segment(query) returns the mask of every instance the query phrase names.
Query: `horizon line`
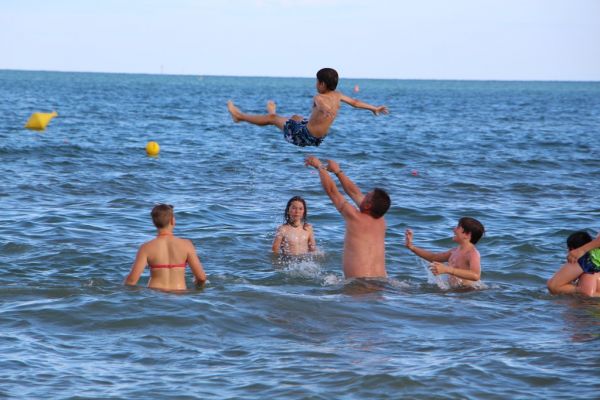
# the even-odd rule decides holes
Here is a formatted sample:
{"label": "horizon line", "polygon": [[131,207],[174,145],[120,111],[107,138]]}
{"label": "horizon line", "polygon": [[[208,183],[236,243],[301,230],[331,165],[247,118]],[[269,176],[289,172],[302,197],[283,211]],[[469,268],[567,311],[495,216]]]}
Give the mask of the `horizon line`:
{"label": "horizon line", "polygon": [[[62,70],[26,69],[0,68],[0,71],[21,72],[69,73],[92,74],[134,75],[167,76],[194,77],[238,78],[259,78],[282,79],[307,79],[316,78],[313,76],[290,76],[250,75],[224,75],[202,74],[191,73],[139,72],[98,71]],[[482,82],[554,82],[577,83],[599,83],[600,79],[596,80],[562,79],[520,79],[496,78],[492,79],[488,78],[373,78],[348,76],[339,79],[380,80],[420,81],[459,81]]]}

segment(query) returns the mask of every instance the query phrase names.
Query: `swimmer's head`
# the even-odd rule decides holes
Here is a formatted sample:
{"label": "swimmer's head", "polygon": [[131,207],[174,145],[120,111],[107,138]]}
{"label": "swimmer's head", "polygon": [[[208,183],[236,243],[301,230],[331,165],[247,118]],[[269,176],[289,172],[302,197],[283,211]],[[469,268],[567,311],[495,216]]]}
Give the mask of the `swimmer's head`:
{"label": "swimmer's head", "polygon": [[569,250],[576,249],[592,241],[591,235],[585,231],[577,231],[569,236],[567,239],[567,246]]}
{"label": "swimmer's head", "polygon": [[319,70],[316,75],[318,82],[323,83],[328,90],[333,91],[337,88],[338,82],[338,75],[337,71],[331,68],[324,68]]}
{"label": "swimmer's head", "polygon": [[366,212],[374,218],[378,219],[382,217],[388,210],[391,204],[391,201],[389,196],[385,190],[379,188],[375,188],[365,196],[363,200],[360,205],[361,212]]}
{"label": "swimmer's head", "polygon": [[169,204],[159,204],[152,209],[151,214],[153,222],[157,229],[161,229],[167,227],[171,223],[174,213],[173,209],[175,208]]}
{"label": "swimmer's head", "polygon": [[483,224],[477,220],[473,218],[467,217],[461,217],[458,222],[458,226],[462,228],[464,232],[471,235],[470,242],[475,245],[480,239],[483,235],[485,231]]}
{"label": "swimmer's head", "polygon": [[305,200],[300,196],[293,196],[288,202],[285,209],[284,216],[285,223],[289,225],[292,225],[294,221],[290,214],[290,209],[292,206],[294,202],[298,202],[302,204],[303,208],[302,223],[305,224],[307,219],[307,208]]}

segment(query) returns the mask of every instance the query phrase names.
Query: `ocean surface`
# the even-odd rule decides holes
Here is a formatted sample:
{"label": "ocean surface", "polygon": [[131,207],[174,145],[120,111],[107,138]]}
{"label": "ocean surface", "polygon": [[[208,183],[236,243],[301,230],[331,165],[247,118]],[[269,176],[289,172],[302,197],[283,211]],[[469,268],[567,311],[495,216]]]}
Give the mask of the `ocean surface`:
{"label": "ocean surface", "polygon": [[[600,83],[366,80],[340,78],[340,91],[370,103],[387,105],[392,113],[382,117],[344,105],[321,147],[303,149],[285,142],[277,128],[232,123],[225,104],[231,98],[244,112],[263,113],[267,99],[276,101],[281,115],[309,114],[315,89],[315,79],[220,77],[0,71],[0,398],[121,399],[509,399],[600,399],[600,300],[548,295],[546,281],[566,259],[565,238],[574,230],[600,231]],[[393,204],[387,215],[386,260],[389,280],[380,284],[344,280],[341,267],[344,224],[319,184],[318,174],[302,165],[308,154],[335,161],[366,192],[376,185],[389,190]],[[176,235],[193,240],[209,279],[207,287],[175,295],[147,289],[148,270],[136,288],[122,286],[139,245],[156,235],[148,212],[161,201],[176,206]],[[460,216],[473,216],[484,223],[487,232],[477,246],[482,256],[482,289],[470,291],[448,290],[428,273],[426,265],[404,247],[404,229],[413,228],[416,245],[437,252],[453,247],[452,230]],[[286,262],[271,255],[271,243],[289,197],[303,195],[322,256]],[[31,112],[56,110],[59,114],[42,133],[22,128]],[[151,139],[161,145],[159,157],[147,157],[144,148]]]}

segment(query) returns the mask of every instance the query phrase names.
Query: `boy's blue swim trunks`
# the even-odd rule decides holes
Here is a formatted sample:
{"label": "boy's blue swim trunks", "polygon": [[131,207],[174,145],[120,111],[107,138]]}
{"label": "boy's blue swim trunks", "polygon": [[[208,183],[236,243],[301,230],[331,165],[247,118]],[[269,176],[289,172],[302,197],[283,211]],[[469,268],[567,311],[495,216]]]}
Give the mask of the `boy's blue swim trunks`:
{"label": "boy's blue swim trunks", "polygon": [[594,249],[584,254],[581,258],[577,259],[579,264],[585,273],[589,273],[591,274],[595,273],[600,272],[600,249]]}
{"label": "boy's blue swim trunks", "polygon": [[303,147],[308,146],[319,146],[324,139],[315,137],[309,132],[307,127],[308,121],[306,118],[299,122],[291,119],[290,119],[285,122],[283,129],[283,132],[285,140],[295,145]]}

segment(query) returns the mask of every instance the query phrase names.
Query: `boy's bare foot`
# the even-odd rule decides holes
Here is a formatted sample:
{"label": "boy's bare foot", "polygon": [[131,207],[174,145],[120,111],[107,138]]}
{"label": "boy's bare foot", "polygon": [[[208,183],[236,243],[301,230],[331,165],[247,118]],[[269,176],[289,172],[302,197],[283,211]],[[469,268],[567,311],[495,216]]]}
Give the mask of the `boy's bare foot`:
{"label": "boy's bare foot", "polygon": [[231,100],[230,99],[227,103],[227,107],[229,112],[230,112],[232,118],[235,123],[239,122],[240,120],[241,111],[235,106]]}
{"label": "boy's bare foot", "polygon": [[269,100],[266,107],[268,114],[273,115],[277,114],[276,113],[276,105],[273,101]]}

